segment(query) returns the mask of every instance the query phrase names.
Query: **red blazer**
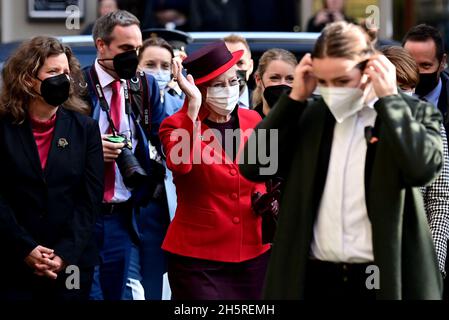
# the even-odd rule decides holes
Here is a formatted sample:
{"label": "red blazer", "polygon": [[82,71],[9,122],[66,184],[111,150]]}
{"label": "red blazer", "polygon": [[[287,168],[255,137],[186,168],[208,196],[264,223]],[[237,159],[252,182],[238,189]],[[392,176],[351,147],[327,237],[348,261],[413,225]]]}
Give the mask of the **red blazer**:
{"label": "red blazer", "polygon": [[[193,122],[187,115],[187,104],[181,110],[163,121],[160,128],[160,137],[167,160],[167,166],[173,173],[177,194],[177,209],[174,219],[170,225],[163,243],[162,248],[167,251],[175,254],[202,259],[227,262],[240,262],[257,257],[269,249],[269,245],[263,245],[261,235],[261,219],[255,215],[251,208],[251,194],[256,191],[265,192],[264,184],[251,182],[240,174],[237,162],[231,160],[221,148],[221,144],[218,140],[210,139],[204,131],[209,128],[202,122],[208,115],[207,109],[202,108],[195,126]],[[238,108],[237,112],[239,121],[240,129],[248,134],[241,135],[237,161],[252,130],[261,120],[260,116],[254,111]],[[180,151],[179,139],[183,139],[187,148]],[[180,155],[184,156],[182,163],[178,160]]]}

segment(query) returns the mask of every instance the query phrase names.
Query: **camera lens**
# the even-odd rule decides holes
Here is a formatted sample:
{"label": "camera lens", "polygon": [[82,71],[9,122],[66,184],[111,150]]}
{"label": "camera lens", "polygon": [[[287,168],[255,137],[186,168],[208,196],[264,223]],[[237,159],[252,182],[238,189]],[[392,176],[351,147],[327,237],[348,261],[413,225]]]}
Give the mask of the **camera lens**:
{"label": "camera lens", "polygon": [[128,187],[133,188],[138,186],[145,182],[147,175],[144,169],[140,165],[137,159],[130,148],[124,147],[120,155],[116,160],[117,165],[123,178],[124,183]]}

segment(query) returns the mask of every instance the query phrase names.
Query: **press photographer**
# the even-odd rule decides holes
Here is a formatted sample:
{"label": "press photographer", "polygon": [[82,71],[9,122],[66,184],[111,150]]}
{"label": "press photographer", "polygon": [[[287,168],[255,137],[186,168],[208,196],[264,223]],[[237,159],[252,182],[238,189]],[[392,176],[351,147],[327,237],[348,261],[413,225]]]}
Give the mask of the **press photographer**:
{"label": "press photographer", "polygon": [[[137,226],[141,223],[136,219],[154,219],[148,225],[160,227],[154,234],[164,233],[164,229],[168,223],[168,215],[164,202],[157,199],[163,192],[164,171],[159,158],[150,156],[159,148],[158,128],[160,123],[166,115],[161,105],[158,84],[152,76],[141,73],[136,73],[138,62],[137,52],[142,45],[142,37],[139,20],[127,11],[118,11],[105,15],[97,20],[93,29],[93,36],[97,52],[95,64],[85,70],[85,77],[89,91],[89,101],[92,107],[91,116],[98,121],[103,140],[103,150],[105,162],[105,188],[102,214],[96,227],[96,234],[101,248],[102,264],[97,266],[90,299],[111,300],[145,299],[144,289],[141,283],[140,246],[142,230]],[[154,244],[162,240],[152,239]],[[158,264],[155,260],[155,270]]]}

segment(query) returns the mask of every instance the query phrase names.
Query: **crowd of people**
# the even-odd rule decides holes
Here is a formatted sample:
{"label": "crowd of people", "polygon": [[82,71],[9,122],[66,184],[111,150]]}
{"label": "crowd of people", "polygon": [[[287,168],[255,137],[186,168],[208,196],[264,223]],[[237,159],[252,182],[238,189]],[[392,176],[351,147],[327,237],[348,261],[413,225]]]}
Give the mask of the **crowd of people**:
{"label": "crowd of people", "polygon": [[[266,51],[255,65],[246,39],[234,34],[205,46],[189,55],[154,34],[144,39],[139,19],[128,11],[114,10],[99,17],[91,29],[98,57],[83,70],[70,48],[51,37],[39,36],[23,42],[3,66],[0,96],[0,211],[0,235],[11,263],[1,265],[0,300],[156,300],[363,299],[442,299],[447,293],[449,223],[448,80],[443,40],[438,30],[425,24],[413,27],[406,35],[402,46],[375,47],[375,39],[359,26],[338,15],[324,27],[312,51],[298,61],[293,53],[276,47]],[[338,7],[339,1],[329,1],[327,10]],[[319,15],[309,23],[317,27],[322,20]],[[255,88],[247,86],[253,76]]]}

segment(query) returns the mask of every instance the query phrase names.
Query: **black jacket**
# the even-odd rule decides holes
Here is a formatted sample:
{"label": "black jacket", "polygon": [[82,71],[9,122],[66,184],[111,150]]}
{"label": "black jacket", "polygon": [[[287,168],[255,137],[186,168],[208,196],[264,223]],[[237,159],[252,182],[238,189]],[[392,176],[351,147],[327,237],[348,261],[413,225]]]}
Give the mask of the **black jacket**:
{"label": "black jacket", "polygon": [[445,70],[441,75],[440,77],[442,81],[442,88],[438,103],[438,108],[442,114],[443,116],[443,123],[446,130],[446,135],[448,136],[449,135],[448,131],[449,127],[449,112],[448,114],[449,108],[449,71]]}
{"label": "black jacket", "polygon": [[81,268],[95,265],[99,260],[98,251],[95,245],[93,234],[96,216],[103,197],[103,157],[101,139],[97,123],[93,120],[87,117],[60,107],[58,111],[51,145],[45,170],[42,170],[37,148],[29,120],[17,125],[7,117],[0,119],[0,240],[5,246],[3,255],[8,258],[8,264],[1,263],[0,273],[9,277],[21,276],[33,271],[25,265],[24,258],[38,245],[49,247],[68,264],[74,264]]}

